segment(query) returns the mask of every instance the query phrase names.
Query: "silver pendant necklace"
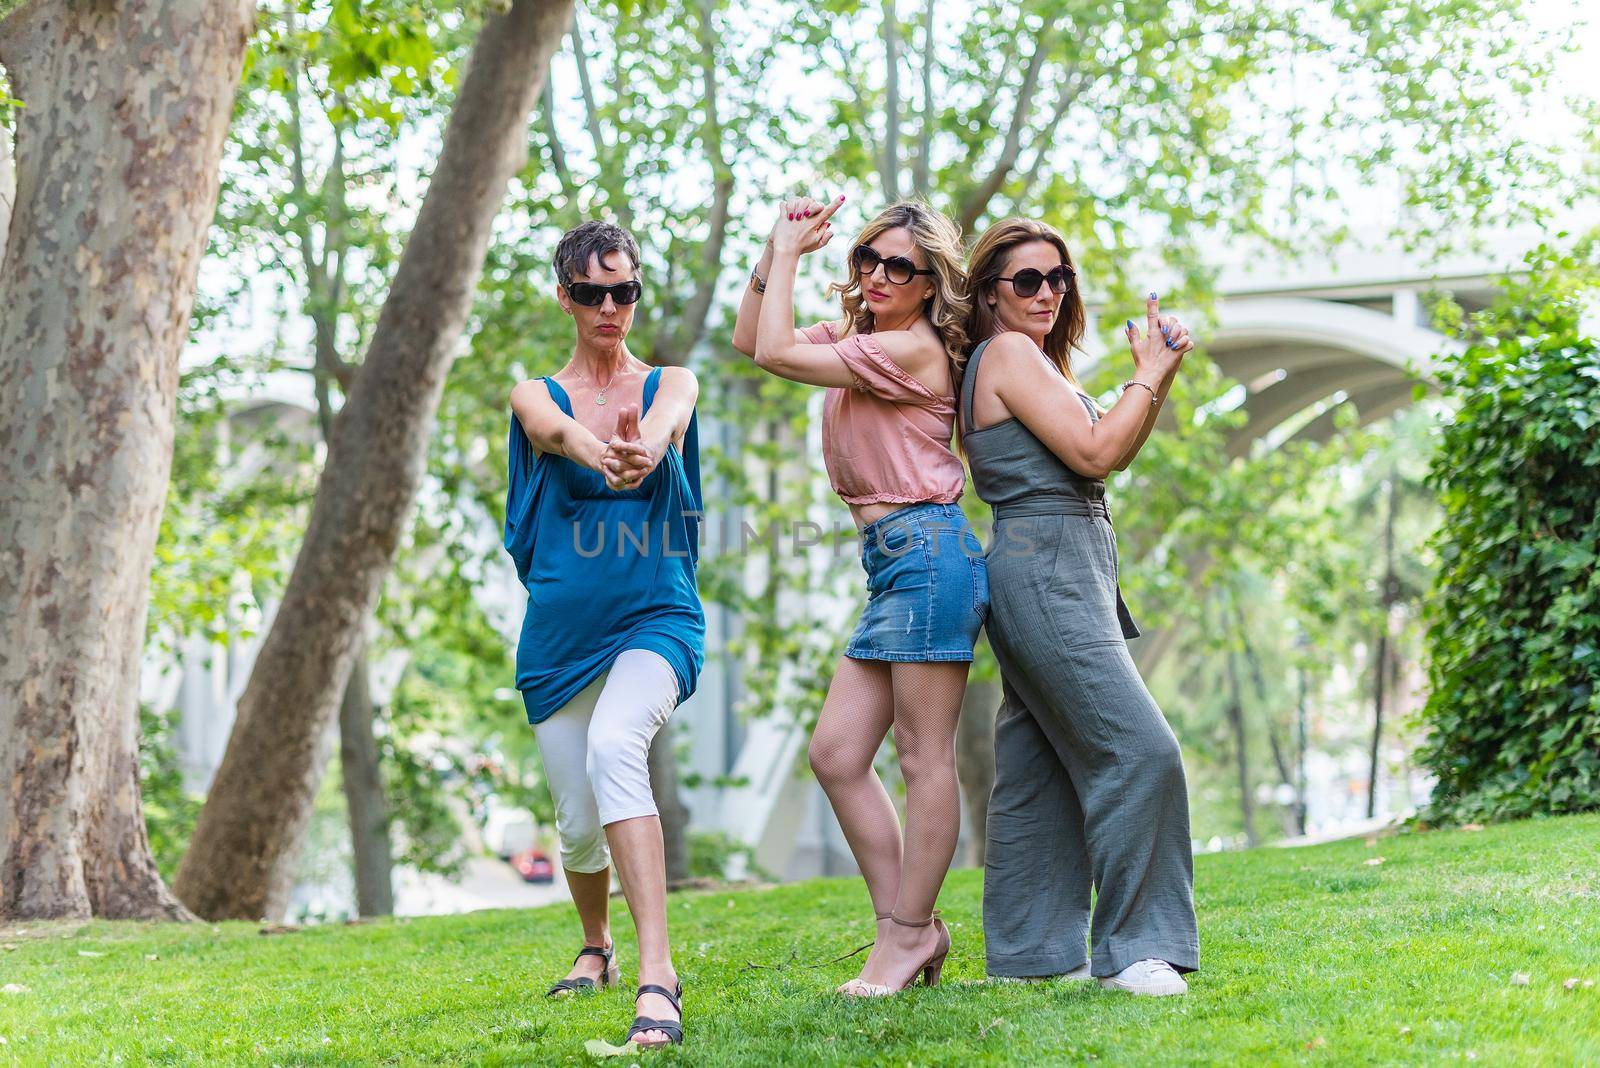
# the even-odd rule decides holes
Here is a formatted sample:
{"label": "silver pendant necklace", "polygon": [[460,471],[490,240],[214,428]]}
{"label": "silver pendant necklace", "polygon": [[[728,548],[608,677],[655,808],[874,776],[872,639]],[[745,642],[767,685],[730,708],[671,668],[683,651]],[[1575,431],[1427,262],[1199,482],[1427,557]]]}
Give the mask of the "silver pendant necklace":
{"label": "silver pendant necklace", "polygon": [[597,382],[591,382],[584,376],[580,374],[579,377],[583,379],[586,383],[593,385],[597,391],[594,400],[595,403],[602,406],[606,404],[605,392],[614,381],[616,375],[613,373],[612,380],[608,381],[604,387],[599,386]]}

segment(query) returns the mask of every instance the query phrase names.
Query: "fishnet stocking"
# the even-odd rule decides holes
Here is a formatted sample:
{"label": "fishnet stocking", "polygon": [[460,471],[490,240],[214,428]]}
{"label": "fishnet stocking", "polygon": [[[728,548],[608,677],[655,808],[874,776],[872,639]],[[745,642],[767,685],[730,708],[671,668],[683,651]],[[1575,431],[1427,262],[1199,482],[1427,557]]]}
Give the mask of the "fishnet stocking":
{"label": "fishnet stocking", "polygon": [[841,657],[809,746],[809,764],[828,797],[865,880],[875,913],[887,913],[895,904],[900,882],[901,854],[900,826],[895,808],[873,766],[874,758],[893,721],[895,705],[890,668],[886,662]]}
{"label": "fishnet stocking", "polygon": [[894,707],[893,733],[902,777],[906,786],[906,815],[902,861],[895,914],[905,920],[922,920],[931,913],[954,854],[960,827],[960,798],[955,762],[955,735],[970,664],[962,662],[896,663],[891,666]]}
{"label": "fishnet stocking", "polygon": [[[866,882],[875,912],[881,917],[892,911],[903,920],[920,920],[930,915],[954,854],[960,823],[959,787],[955,767],[955,733],[969,666],[966,662],[911,663],[866,661],[843,657],[835,674],[809,748],[810,765],[828,796]],[[903,928],[880,919],[879,936],[860,977],[871,984],[903,985],[925,960],[929,941],[938,937],[933,928]],[[873,758],[891,725],[907,793],[904,843],[895,809],[873,767]]]}

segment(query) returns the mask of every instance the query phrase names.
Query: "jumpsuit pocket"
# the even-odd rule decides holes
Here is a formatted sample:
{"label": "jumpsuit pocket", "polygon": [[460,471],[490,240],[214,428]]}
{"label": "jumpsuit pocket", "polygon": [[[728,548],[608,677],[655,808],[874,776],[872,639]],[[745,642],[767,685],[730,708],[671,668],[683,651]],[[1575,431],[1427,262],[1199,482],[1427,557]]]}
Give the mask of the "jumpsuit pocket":
{"label": "jumpsuit pocket", "polygon": [[1139,637],[1142,633],[1133,618],[1120,589],[1120,563],[1115,531],[1109,521],[1104,521],[1105,540],[1115,592],[1115,601],[1117,620],[1124,640]]}

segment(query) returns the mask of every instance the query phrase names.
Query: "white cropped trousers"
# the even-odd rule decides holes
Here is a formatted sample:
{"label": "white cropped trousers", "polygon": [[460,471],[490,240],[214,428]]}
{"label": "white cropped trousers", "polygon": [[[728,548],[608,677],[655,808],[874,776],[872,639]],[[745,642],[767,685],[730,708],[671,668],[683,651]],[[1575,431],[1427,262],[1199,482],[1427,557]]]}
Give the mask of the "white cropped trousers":
{"label": "white cropped trousers", "polygon": [[610,668],[547,719],[533,726],[554,801],[563,867],[573,872],[594,873],[609,867],[610,857],[603,827],[622,820],[657,814],[649,777],[648,752],[655,734],[667,721],[677,702],[677,679],[669,663],[656,652],[630,648],[621,652]]}

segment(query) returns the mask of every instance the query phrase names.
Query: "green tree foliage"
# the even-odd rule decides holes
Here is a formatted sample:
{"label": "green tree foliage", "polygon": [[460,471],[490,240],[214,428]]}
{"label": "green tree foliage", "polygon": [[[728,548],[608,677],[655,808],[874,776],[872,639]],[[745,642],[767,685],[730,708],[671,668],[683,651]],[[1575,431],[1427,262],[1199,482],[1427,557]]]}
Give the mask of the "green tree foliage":
{"label": "green tree foliage", "polygon": [[1446,515],[1435,544],[1441,568],[1427,609],[1430,688],[1424,718],[1432,733],[1422,758],[1439,778],[1432,813],[1437,820],[1495,819],[1600,809],[1600,427],[1600,345],[1580,324],[1600,277],[1592,242],[1571,257],[1541,250],[1530,256],[1528,276],[1509,281],[1492,307],[1457,322],[1467,347],[1447,360],[1442,386],[1461,406],[1444,433],[1429,476]]}
{"label": "green tree foliage", "polygon": [[140,790],[151,850],[163,879],[169,881],[174,877],[179,862],[186,847],[203,799],[185,789],[178,753],[172,737],[176,729],[176,713],[159,713],[146,706],[140,706]]}

